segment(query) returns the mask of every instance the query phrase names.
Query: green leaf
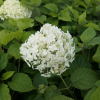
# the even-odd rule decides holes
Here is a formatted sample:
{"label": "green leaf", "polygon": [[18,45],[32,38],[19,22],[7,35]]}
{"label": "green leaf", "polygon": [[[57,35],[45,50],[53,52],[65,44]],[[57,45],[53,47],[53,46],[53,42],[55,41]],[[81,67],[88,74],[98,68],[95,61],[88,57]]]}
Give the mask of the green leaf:
{"label": "green leaf", "polygon": [[55,97],[62,94],[61,93],[58,89],[57,91],[57,87],[54,85],[52,85],[50,86],[46,89],[44,96],[45,98],[45,100],[50,100]]}
{"label": "green leaf", "polygon": [[57,27],[59,20],[52,18],[54,17],[50,17],[45,21],[48,23],[53,24],[51,25],[56,25]]}
{"label": "green leaf", "polygon": [[2,77],[4,79],[2,80],[7,80],[9,78],[13,75],[15,71],[10,71],[3,73]]}
{"label": "green leaf", "polygon": [[8,54],[6,52],[5,54],[1,56],[0,63],[0,71],[4,69],[6,66],[8,62]]}
{"label": "green leaf", "polygon": [[86,21],[86,12],[82,13],[79,17],[78,23],[81,24],[85,21]]}
{"label": "green leaf", "polygon": [[72,63],[71,62],[69,69],[71,75],[76,69],[81,68],[87,68],[91,69],[92,68],[90,62],[83,56],[85,55],[78,55]]}
{"label": "green leaf", "polygon": [[100,5],[96,7],[96,11],[99,12],[100,10]]}
{"label": "green leaf", "polygon": [[8,86],[5,84],[0,84],[0,100],[11,100],[11,97],[9,93],[10,92]]}
{"label": "green leaf", "polygon": [[98,80],[98,78],[97,74],[93,71],[89,69],[84,68],[80,68],[76,70],[75,70],[73,74],[71,76],[72,85],[76,88],[83,90],[86,90],[92,88],[97,80]]}
{"label": "green leaf", "polygon": [[10,23],[8,22],[10,21],[4,21],[4,23],[0,24],[0,26],[10,31],[14,31],[13,32],[17,31],[16,27],[15,27]]}
{"label": "green leaf", "polygon": [[31,4],[36,5],[34,6],[39,6],[41,4],[42,0],[31,0]]}
{"label": "green leaf", "polygon": [[7,63],[7,65],[5,69],[7,71],[12,71],[17,72],[17,67],[12,63]]}
{"label": "green leaf", "polygon": [[13,90],[15,91],[22,92],[28,92],[34,89],[34,85],[33,87],[32,82],[30,78],[27,74],[22,73],[18,73],[16,74],[12,77],[12,81],[10,82],[8,82],[9,87]]}
{"label": "green leaf", "polygon": [[91,97],[93,93],[94,93],[97,88],[95,87],[93,87],[93,88],[89,90],[87,94],[85,95],[84,100],[91,100]]}
{"label": "green leaf", "polygon": [[26,32],[22,34],[21,40],[23,43],[28,39],[31,34],[30,32]]}
{"label": "green leaf", "polygon": [[96,52],[93,57],[93,60],[96,62],[100,63],[100,44],[99,44]]}
{"label": "green leaf", "polygon": [[38,89],[39,87],[39,85],[44,84],[46,86],[48,86],[48,82],[46,78],[46,77],[41,76],[41,75],[42,74],[38,73],[34,76],[33,81],[33,83],[36,88]]}
{"label": "green leaf", "polygon": [[58,12],[58,10],[57,6],[53,3],[48,3],[45,5],[43,6],[50,10],[54,12]]}
{"label": "green leaf", "polygon": [[95,86],[100,87],[100,80],[98,80],[95,84]]}
{"label": "green leaf", "polygon": [[3,0],[0,0],[0,5],[2,5],[3,4]]}
{"label": "green leaf", "polygon": [[33,67],[29,67],[25,62],[23,66],[23,70],[25,73],[34,74],[35,72],[36,71],[31,68]]}
{"label": "green leaf", "polygon": [[91,100],[100,100],[100,88],[99,86],[93,94],[92,93]]}
{"label": "green leaf", "polygon": [[41,23],[42,24],[44,24],[44,21],[46,21],[46,16],[44,15],[39,16],[41,17],[35,17],[35,20]]}
{"label": "green leaf", "polygon": [[94,45],[92,46],[96,45],[100,43],[100,37],[95,37],[87,44],[90,45]]}
{"label": "green leaf", "polygon": [[15,38],[20,39],[20,38],[23,33],[24,32],[18,31],[14,32],[10,32],[6,30],[2,30],[0,33],[0,43],[5,45],[13,39]]}
{"label": "green leaf", "polygon": [[79,14],[78,11],[73,9],[73,15],[75,20],[77,20],[79,18]]}
{"label": "green leaf", "polygon": [[52,99],[49,100],[74,100],[74,99],[67,97],[63,95],[58,95],[60,96],[57,96]]}
{"label": "green leaf", "polygon": [[22,18],[18,20],[10,19],[9,17],[9,22],[13,25],[18,27],[19,30],[23,30],[30,27],[33,27],[34,23],[33,25],[34,19],[28,18]]}
{"label": "green leaf", "polygon": [[91,2],[91,0],[84,0],[88,6]]}
{"label": "green leaf", "polygon": [[82,33],[80,37],[81,41],[85,43],[90,41],[94,36],[95,38],[96,33],[94,29],[90,27],[88,28]]}
{"label": "green leaf", "polygon": [[94,23],[87,23],[89,24],[85,24],[84,27],[91,27],[96,30],[100,31],[100,30],[99,26]]}
{"label": "green leaf", "polygon": [[20,3],[22,6],[26,6],[25,7],[30,9],[33,10],[33,6],[32,8],[31,3],[26,0],[21,0]]}
{"label": "green leaf", "polygon": [[65,11],[62,11],[58,17],[59,20],[67,21],[71,21],[71,18],[69,12]]}
{"label": "green leaf", "polygon": [[14,43],[12,43],[8,49],[8,53],[14,57],[16,58],[14,59],[16,59],[20,58],[21,54],[19,52],[21,51],[19,50],[20,44],[18,45]]}

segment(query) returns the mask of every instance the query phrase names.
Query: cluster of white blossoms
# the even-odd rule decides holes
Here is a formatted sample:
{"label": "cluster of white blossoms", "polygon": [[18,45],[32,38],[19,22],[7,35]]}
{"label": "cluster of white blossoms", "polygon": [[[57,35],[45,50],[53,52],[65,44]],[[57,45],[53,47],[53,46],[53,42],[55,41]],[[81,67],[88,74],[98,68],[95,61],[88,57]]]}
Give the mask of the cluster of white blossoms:
{"label": "cluster of white blossoms", "polygon": [[18,0],[7,0],[5,1],[4,2],[2,6],[1,4],[0,11],[0,16],[1,20],[7,19],[7,17],[9,17],[15,19],[26,18],[30,18],[32,14],[32,11],[27,8],[20,5],[20,1]]}
{"label": "cluster of white blossoms", "polygon": [[32,65],[33,70],[34,68],[38,70],[39,70],[42,76],[49,77],[51,73],[54,74],[60,75],[62,73],[69,67],[69,63],[73,61],[74,59],[75,54],[74,49],[75,51],[75,45],[73,43],[73,39],[69,32],[65,33],[60,29],[57,27],[47,23],[48,24],[43,25],[43,27],[41,27],[40,31],[35,32],[37,33],[31,35],[25,43],[21,45],[20,50],[21,55],[22,53],[22,57],[26,62],[29,66],[30,68]]}

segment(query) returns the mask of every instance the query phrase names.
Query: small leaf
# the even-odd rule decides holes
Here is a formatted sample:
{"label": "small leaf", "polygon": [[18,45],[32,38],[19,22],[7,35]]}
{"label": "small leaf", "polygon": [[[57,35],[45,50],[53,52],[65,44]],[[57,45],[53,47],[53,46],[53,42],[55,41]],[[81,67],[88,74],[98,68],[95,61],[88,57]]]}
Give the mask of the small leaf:
{"label": "small leaf", "polygon": [[82,33],[80,37],[81,41],[85,43],[90,41],[96,34],[95,30],[92,28],[90,27],[88,28]]}
{"label": "small leaf", "polygon": [[82,24],[86,19],[86,12],[82,13],[79,17],[79,21],[78,19],[79,24]]}
{"label": "small leaf", "polygon": [[31,4],[36,5],[34,6],[39,6],[41,4],[42,0],[31,0]]}
{"label": "small leaf", "polygon": [[89,69],[83,68],[77,68],[79,69],[75,70],[71,76],[72,85],[76,88],[83,90],[85,90],[89,89],[93,87],[96,81],[98,81],[99,78],[98,78],[97,74],[93,71]]}
{"label": "small leaf", "polygon": [[99,86],[93,94],[92,93],[91,100],[100,100],[100,88]]}
{"label": "small leaf", "polygon": [[100,44],[99,44],[96,52],[93,57],[93,60],[96,62],[100,63]]}
{"label": "small leaf", "polygon": [[95,87],[93,87],[93,88],[89,90],[87,94],[85,95],[84,100],[91,100],[91,97],[93,93],[94,93],[97,88]]}
{"label": "small leaf", "polygon": [[94,23],[87,23],[89,24],[85,24],[84,27],[91,27],[96,30],[100,31],[100,30],[99,26]]}
{"label": "small leaf", "polygon": [[26,32],[22,34],[21,40],[23,43],[28,39],[31,34],[30,32]]}
{"label": "small leaf", "polygon": [[46,21],[46,16],[44,15],[39,16],[41,17],[35,17],[35,20],[41,23],[42,24],[44,24],[44,21]]}
{"label": "small leaf", "polygon": [[87,44],[90,45],[94,45],[92,46],[96,45],[100,43],[100,37],[95,37]]}
{"label": "small leaf", "polygon": [[20,58],[21,54],[19,52],[21,51],[19,50],[20,44],[18,45],[14,43],[12,43],[8,49],[8,53],[14,57],[16,58],[14,59],[16,59]]}
{"label": "small leaf", "polygon": [[44,84],[46,86],[48,86],[48,82],[46,78],[46,77],[41,76],[41,74],[37,73],[34,77],[33,79],[33,83],[36,88],[38,89],[39,87],[39,85]]}
{"label": "small leaf", "polygon": [[91,0],[84,0],[88,6],[91,2]]}
{"label": "small leaf", "polygon": [[73,9],[73,15],[75,20],[77,20],[79,18],[79,14],[78,11]]}
{"label": "small leaf", "polygon": [[98,80],[95,84],[95,86],[100,87],[100,80]]}
{"label": "small leaf", "polygon": [[74,99],[67,97],[63,95],[58,95],[60,96],[57,96],[52,99],[49,100],[74,100]]}
{"label": "small leaf", "polygon": [[87,68],[91,69],[92,68],[90,62],[83,56],[85,55],[81,55],[81,54],[77,56],[74,61],[70,64],[70,69],[69,67],[70,74],[74,72],[76,69],[81,68]]}
{"label": "small leaf", "polygon": [[12,77],[12,81],[10,82],[8,82],[8,84],[12,90],[20,92],[28,92],[34,89],[34,85],[33,87],[32,82],[30,78],[27,74],[22,73],[18,73],[16,74]]}
{"label": "small leaf", "polygon": [[5,84],[0,84],[0,100],[11,100],[11,97],[9,93],[9,89],[7,85]]}
{"label": "small leaf", "polygon": [[17,30],[12,24],[7,21],[4,21],[4,23],[0,24],[0,26],[10,31],[14,31],[13,32],[17,31]]}
{"label": "small leaf", "polygon": [[2,80],[7,80],[9,78],[13,75],[15,71],[10,71],[3,73],[2,77],[4,79]]}
{"label": "small leaf", "polygon": [[58,89],[57,91],[57,87],[54,85],[52,85],[50,86],[46,89],[44,96],[45,98],[45,100],[50,100],[55,97],[62,94],[61,93]]}
{"label": "small leaf", "polygon": [[59,20],[67,21],[71,21],[71,18],[69,12],[65,11],[62,11],[58,17]]}
{"label": "small leaf", "polygon": [[53,3],[48,3],[45,5],[43,6],[50,10],[54,12],[58,12],[58,10],[57,6]]}
{"label": "small leaf", "polygon": [[8,62],[8,54],[6,53],[3,55],[2,56],[0,60],[0,71],[4,69],[6,66]]}
{"label": "small leaf", "polygon": [[2,5],[3,4],[3,0],[0,0],[0,5]]}

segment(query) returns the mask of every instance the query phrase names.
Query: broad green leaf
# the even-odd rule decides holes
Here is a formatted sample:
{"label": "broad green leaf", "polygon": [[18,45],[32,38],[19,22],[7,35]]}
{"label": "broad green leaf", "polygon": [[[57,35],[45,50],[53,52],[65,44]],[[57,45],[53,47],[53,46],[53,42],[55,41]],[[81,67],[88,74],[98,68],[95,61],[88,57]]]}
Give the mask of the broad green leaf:
{"label": "broad green leaf", "polygon": [[36,5],[34,6],[39,6],[41,4],[42,0],[31,0],[31,4]]}
{"label": "broad green leaf", "polygon": [[4,69],[6,66],[8,62],[8,54],[5,53],[5,54],[1,56],[0,61],[0,71]]}
{"label": "broad green leaf", "polygon": [[90,27],[88,28],[82,33],[80,37],[81,41],[85,43],[90,41],[94,36],[95,38],[96,33],[94,29]]}
{"label": "broad green leaf", "polygon": [[71,76],[72,86],[74,86],[74,87],[82,90],[86,90],[92,88],[94,85],[96,81],[98,81],[99,78],[98,77],[96,73],[90,69],[82,68],[77,68],[79,69],[75,70]]}
{"label": "broad green leaf", "polygon": [[69,25],[67,26],[62,26],[62,30],[65,32],[73,30],[71,29],[73,28]]}
{"label": "broad green leaf", "polygon": [[99,44],[96,52],[93,57],[93,60],[96,62],[100,63],[100,44]]}
{"label": "broad green leaf", "polygon": [[73,9],[73,15],[75,20],[77,20],[79,18],[79,14],[78,11]]}
{"label": "broad green leaf", "polygon": [[17,27],[19,30],[23,30],[30,27],[33,27],[34,23],[33,25],[34,19],[28,18],[22,18],[18,20],[10,19],[9,17],[9,22],[13,25]]}
{"label": "broad green leaf", "polygon": [[9,78],[13,75],[15,71],[10,71],[3,73],[2,77],[4,79],[2,80],[7,80]]}
{"label": "broad green leaf", "polygon": [[44,15],[39,16],[41,17],[35,17],[35,20],[41,23],[41,24],[45,24],[44,23],[46,20],[46,16]]}
{"label": "broad green leaf", "polygon": [[100,37],[95,37],[87,44],[90,45],[94,45],[92,46],[96,45],[100,43]]}
{"label": "broad green leaf", "polygon": [[57,19],[52,18],[54,17],[50,17],[45,21],[48,23],[53,24],[51,25],[56,25],[57,27],[59,20]]}
{"label": "broad green leaf", "polygon": [[54,85],[50,85],[52,86],[49,86],[46,90],[44,94],[45,100],[50,100],[59,95],[61,95],[61,93],[58,89],[57,91],[57,87]]}
{"label": "broad green leaf", "polygon": [[48,82],[46,78],[46,77],[41,76],[41,74],[37,73],[34,77],[33,79],[33,83],[36,88],[38,89],[39,87],[39,85],[44,84],[46,86],[48,86]]}
{"label": "broad green leaf", "polygon": [[23,33],[24,32],[18,31],[14,32],[10,32],[6,30],[4,30],[0,32],[0,43],[5,45],[13,39],[16,38],[19,40],[21,36]]}
{"label": "broad green leaf", "polygon": [[96,11],[99,12],[100,10],[100,5],[96,7]]}
{"label": "broad green leaf", "polygon": [[90,62],[83,56],[85,55],[78,55],[75,59],[70,65],[69,70],[71,75],[77,68],[87,68],[91,69],[92,68]]}
{"label": "broad green leaf", "polygon": [[7,71],[12,71],[17,72],[17,67],[12,63],[7,63],[7,65],[5,69]]}
{"label": "broad green leaf", "polygon": [[32,100],[45,100],[43,98],[43,94],[38,93],[40,94],[36,95],[36,97]]}
{"label": "broad green leaf", "polygon": [[8,86],[5,84],[0,84],[0,100],[11,100],[11,97],[9,93],[10,92]]}
{"label": "broad green leaf", "polygon": [[35,72],[36,71],[31,68],[33,67],[29,67],[25,62],[23,65],[23,70],[25,73],[34,74]]}
{"label": "broad green leaf", "polygon": [[87,94],[85,95],[84,100],[91,100],[91,97],[93,93],[94,93],[97,88],[95,87],[93,87],[93,88],[89,90]]}
{"label": "broad green leaf", "polygon": [[21,54],[19,52],[21,51],[19,50],[20,44],[18,45],[14,43],[12,43],[8,49],[8,53],[14,57],[16,58],[14,59],[16,59],[20,58]]}
{"label": "broad green leaf", "polygon": [[[20,3],[21,5],[26,7],[32,10],[33,10],[33,6],[32,8],[31,3],[26,0],[21,0]],[[34,1],[35,0],[33,0],[33,1]]]}
{"label": "broad green leaf", "polygon": [[54,12],[58,12],[58,10],[57,6],[53,3],[48,3],[45,5],[43,6],[50,10]]}
{"label": "broad green leaf", "polygon": [[30,32],[26,32],[22,34],[21,40],[23,43],[28,39],[31,34]]}
{"label": "broad green leaf", "polygon": [[100,31],[100,30],[99,26],[94,23],[87,23],[89,24],[85,24],[84,27],[91,27],[96,30]]}
{"label": "broad green leaf", "polygon": [[95,84],[95,86],[100,87],[100,80],[98,80]]}
{"label": "broad green leaf", "polygon": [[51,12],[47,15],[51,15],[53,17],[57,17],[58,16],[57,12]]}
{"label": "broad green leaf", "polygon": [[91,0],[84,0],[88,6],[91,2]]}
{"label": "broad green leaf", "polygon": [[3,0],[0,0],[0,5],[2,5],[3,4]]}
{"label": "broad green leaf", "polygon": [[79,16],[79,18],[78,23],[81,24],[86,20],[86,12],[85,12],[83,13]]}
{"label": "broad green leaf", "polygon": [[49,100],[74,100],[74,99],[67,97],[63,95],[58,95],[60,96],[57,96],[52,99]]}
{"label": "broad green leaf", "polygon": [[68,11],[62,11],[58,17],[59,20],[67,21],[71,21],[71,17]]}
{"label": "broad green leaf", "polygon": [[83,2],[79,0],[78,4],[79,2],[79,6],[80,5],[86,8],[87,8],[87,5]]}
{"label": "broad green leaf", "polygon": [[32,82],[30,78],[27,74],[22,73],[18,73],[16,74],[12,77],[12,78],[11,82],[8,82],[9,87],[13,90],[15,91],[22,92],[28,92],[34,89],[34,85],[33,87]]}
{"label": "broad green leaf", "polygon": [[93,94],[92,93],[91,100],[100,100],[100,88],[99,86]]}
{"label": "broad green leaf", "polygon": [[16,27],[15,27],[10,23],[8,22],[10,21],[4,21],[4,23],[0,24],[0,26],[10,31],[14,31],[13,32],[17,31]]}

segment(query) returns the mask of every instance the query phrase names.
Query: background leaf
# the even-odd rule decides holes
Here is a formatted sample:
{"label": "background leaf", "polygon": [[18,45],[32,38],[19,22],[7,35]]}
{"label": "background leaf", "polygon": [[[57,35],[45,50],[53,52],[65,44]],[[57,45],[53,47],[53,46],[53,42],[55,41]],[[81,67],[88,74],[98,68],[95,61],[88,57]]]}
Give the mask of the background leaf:
{"label": "background leaf", "polygon": [[10,82],[8,82],[9,87],[13,90],[15,91],[22,92],[26,92],[30,91],[34,89],[34,85],[33,87],[32,82],[28,75],[23,73],[19,73],[15,74],[12,78],[12,81]]}
{"label": "background leaf", "polygon": [[7,85],[5,84],[0,84],[0,100],[11,100],[11,97],[9,93],[9,89]]}
{"label": "background leaf", "polygon": [[74,72],[71,76],[72,85],[76,88],[83,90],[86,90],[92,88],[97,80],[99,79],[96,73],[93,71],[89,69],[83,68],[78,68],[78,69],[74,71]]}

